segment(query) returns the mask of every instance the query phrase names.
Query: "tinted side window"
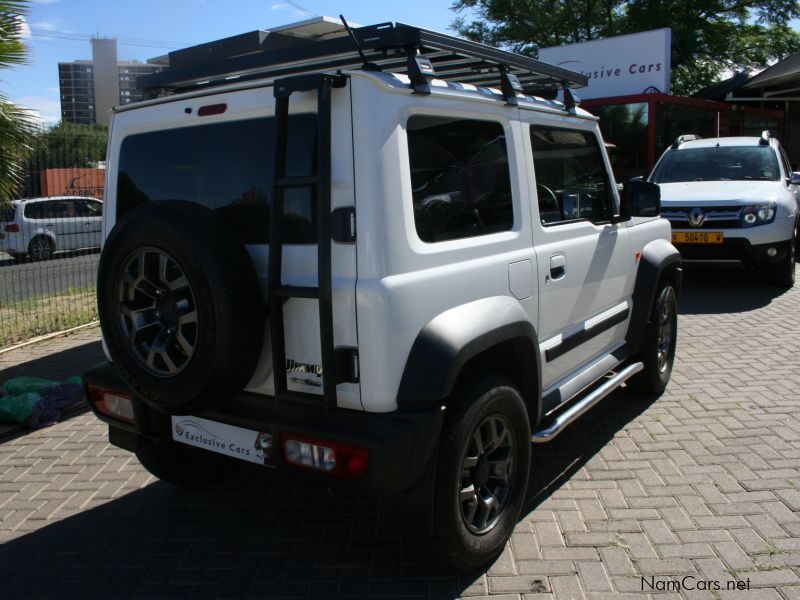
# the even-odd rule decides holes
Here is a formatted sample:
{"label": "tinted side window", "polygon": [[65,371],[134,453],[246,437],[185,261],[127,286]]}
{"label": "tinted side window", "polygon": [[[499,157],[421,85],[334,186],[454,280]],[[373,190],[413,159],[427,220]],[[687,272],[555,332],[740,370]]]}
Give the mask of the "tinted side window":
{"label": "tinted side window", "polygon": [[97,201],[87,200],[85,203],[85,215],[92,217],[98,217],[102,216],[102,203]]}
{"label": "tinted side window", "polygon": [[783,147],[780,147],[780,155],[781,161],[783,165],[787,175],[787,177],[791,177],[793,170],[788,157]]}
{"label": "tinted side window", "polygon": [[418,236],[425,243],[483,235],[510,230],[514,221],[506,140],[502,125],[496,122],[416,115],[409,118],[407,132],[415,223]]}
{"label": "tinted side window", "polygon": [[30,219],[41,219],[43,211],[43,203],[33,203],[35,204],[26,203],[24,206],[24,217]]}
{"label": "tinted side window", "polygon": [[25,205],[24,216],[29,219],[36,219],[38,220],[45,219],[62,218],[64,212],[64,208],[61,202],[51,201],[46,202],[38,202],[27,204]]}
{"label": "tinted side window", "polygon": [[[215,211],[218,216],[229,221],[237,229],[244,243],[268,243],[270,206],[274,171],[274,118],[258,119],[212,124],[133,135],[123,141],[120,152],[117,194],[117,219],[128,210],[151,201],[184,200],[199,203]],[[316,116],[311,114],[290,116],[288,138],[287,171],[290,176],[310,175],[315,171],[316,137]],[[284,202],[287,227],[284,240],[288,243],[314,243],[316,238],[315,202],[309,189],[286,189]]]}
{"label": "tinted side window", "polygon": [[72,218],[81,217],[85,215],[84,203],[82,201],[74,200],[61,201],[60,209],[62,218]]}
{"label": "tinted side window", "polygon": [[582,219],[600,222],[609,220],[612,214],[613,198],[608,175],[597,137],[589,132],[556,128],[532,126],[530,132],[541,222],[545,225]]}

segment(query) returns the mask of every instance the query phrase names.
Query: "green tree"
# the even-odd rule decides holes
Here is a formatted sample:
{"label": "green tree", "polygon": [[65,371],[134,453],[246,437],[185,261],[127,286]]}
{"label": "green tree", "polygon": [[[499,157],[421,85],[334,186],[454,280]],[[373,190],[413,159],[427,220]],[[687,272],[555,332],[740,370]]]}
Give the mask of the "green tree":
{"label": "green tree", "polygon": [[789,26],[789,21],[800,16],[800,2],[793,0],[628,0],[456,0],[451,8],[460,13],[468,9],[475,19],[469,20],[459,16],[452,27],[467,38],[535,56],[539,48],[572,43],[665,27],[672,28],[672,86],[675,93],[686,94],[719,80],[726,70],[736,71],[751,66],[764,66],[797,50],[800,45],[800,35]]}
{"label": "green tree", "polygon": [[80,168],[93,167],[105,160],[108,137],[108,127],[101,125],[85,125],[61,122],[56,125],[33,136],[29,143],[31,149],[27,156],[23,189],[26,196],[33,197],[41,195],[41,173],[47,168]]}
{"label": "green tree", "polygon": [[[0,204],[6,202],[14,193],[22,182],[25,156],[30,149],[29,143],[35,127],[35,121],[31,112],[12,103],[4,94],[0,93]],[[21,29],[23,24],[22,17],[26,13],[28,0],[0,0],[0,69],[23,64],[26,57],[26,49],[22,40]]]}

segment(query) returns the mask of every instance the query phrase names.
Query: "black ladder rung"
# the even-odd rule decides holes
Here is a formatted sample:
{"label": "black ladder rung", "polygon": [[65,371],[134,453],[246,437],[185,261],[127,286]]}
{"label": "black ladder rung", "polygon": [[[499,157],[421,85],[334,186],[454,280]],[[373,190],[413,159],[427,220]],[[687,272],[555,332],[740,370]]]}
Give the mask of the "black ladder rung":
{"label": "black ladder rung", "polygon": [[275,184],[276,187],[285,188],[311,187],[319,185],[319,177],[314,175],[310,176],[292,176],[280,177],[276,179]]}
{"label": "black ladder rung", "polygon": [[318,299],[320,296],[320,290],[318,287],[298,286],[282,286],[270,289],[270,293],[276,297],[293,298],[307,298]]}
{"label": "black ladder rung", "polygon": [[325,405],[326,401],[324,396],[315,394],[300,392],[290,391],[282,391],[276,394],[276,399],[280,402],[319,407]]}

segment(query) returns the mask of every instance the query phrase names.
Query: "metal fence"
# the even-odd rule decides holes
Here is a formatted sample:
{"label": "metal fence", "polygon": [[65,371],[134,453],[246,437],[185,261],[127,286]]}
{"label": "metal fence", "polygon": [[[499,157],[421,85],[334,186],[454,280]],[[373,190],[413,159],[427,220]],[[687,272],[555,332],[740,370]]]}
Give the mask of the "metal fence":
{"label": "metal fence", "polygon": [[91,126],[59,125],[38,132],[32,140],[30,152],[20,159],[25,168],[25,175],[15,199],[0,198],[0,349],[40,335],[74,327],[97,319],[95,288],[101,233],[104,163],[107,135],[105,128]]}

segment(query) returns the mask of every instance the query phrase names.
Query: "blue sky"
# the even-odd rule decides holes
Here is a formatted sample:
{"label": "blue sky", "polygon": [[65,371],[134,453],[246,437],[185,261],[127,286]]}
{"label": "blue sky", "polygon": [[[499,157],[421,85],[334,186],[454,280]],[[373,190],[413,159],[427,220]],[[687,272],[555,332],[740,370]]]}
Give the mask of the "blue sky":
{"label": "blue sky", "polygon": [[177,47],[196,44],[257,29],[263,29],[308,18],[308,14],[290,5],[297,4],[317,15],[337,16],[341,12],[349,21],[364,25],[388,21],[398,21],[445,32],[457,14],[450,10],[451,0],[406,0],[389,2],[377,0],[295,0],[291,3],[280,0],[139,0],[135,1],[105,0],[32,0],[27,21],[30,32],[28,40],[30,64],[0,73],[0,89],[17,103],[37,110],[44,121],[54,122],[60,119],[57,63],[91,58],[90,44],[86,36],[119,37],[118,56],[119,60],[142,60],[163,54]]}

